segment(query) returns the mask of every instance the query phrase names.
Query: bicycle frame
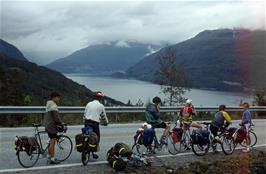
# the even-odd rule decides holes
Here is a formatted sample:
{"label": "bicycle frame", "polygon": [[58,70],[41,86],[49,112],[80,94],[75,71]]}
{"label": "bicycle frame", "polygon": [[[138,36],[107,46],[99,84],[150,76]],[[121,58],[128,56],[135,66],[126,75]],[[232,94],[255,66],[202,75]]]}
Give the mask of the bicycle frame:
{"label": "bicycle frame", "polygon": [[34,135],[37,139],[38,140],[38,144],[40,152],[40,154],[44,154],[47,150],[49,146],[50,142],[49,142],[45,148],[43,148],[42,141],[40,135],[41,134],[47,134],[47,132],[45,131],[39,131],[37,126],[36,128],[35,126],[35,131]]}

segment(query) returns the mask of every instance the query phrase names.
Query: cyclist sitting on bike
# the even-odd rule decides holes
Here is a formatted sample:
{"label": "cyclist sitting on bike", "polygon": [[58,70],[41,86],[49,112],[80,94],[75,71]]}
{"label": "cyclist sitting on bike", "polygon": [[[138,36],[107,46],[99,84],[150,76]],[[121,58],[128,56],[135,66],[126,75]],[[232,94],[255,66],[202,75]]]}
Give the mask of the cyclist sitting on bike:
{"label": "cyclist sitting on bike", "polygon": [[185,130],[187,130],[190,126],[198,128],[202,128],[199,124],[191,122],[193,121],[193,116],[197,114],[196,113],[194,106],[192,104],[192,100],[188,99],[187,98],[185,105],[180,108],[180,127],[181,127]]}
{"label": "cyclist sitting on bike", "polygon": [[164,130],[163,134],[160,140],[162,144],[163,143],[166,143],[166,135],[169,133],[170,129],[170,125],[167,124],[160,119],[160,109],[161,99],[157,96],[155,97],[154,97],[152,101],[153,103],[148,104],[146,108],[145,115],[147,123],[152,125],[153,128],[163,128]]}
{"label": "cyclist sitting on bike", "polygon": [[249,128],[251,124],[251,114],[249,110],[249,104],[248,102],[244,102],[242,106],[243,106],[243,111],[244,109],[242,116],[242,121],[241,121],[240,125],[244,127],[246,132],[247,133],[245,138],[246,144],[246,148],[243,149],[243,152],[249,152],[250,150],[250,146],[251,140],[250,142]]}
{"label": "cyclist sitting on bike", "polygon": [[[219,108],[219,113],[218,111],[215,115],[215,117],[211,123],[210,128],[210,130],[213,136],[214,136],[214,140],[215,140],[220,143],[222,143],[221,142],[218,136],[218,131],[219,131],[223,128],[227,128],[231,123],[231,118],[229,114],[225,111],[226,107],[225,105],[220,105]],[[213,143],[213,148],[214,152],[219,152],[216,149],[216,143]]]}
{"label": "cyclist sitting on bike", "polygon": [[[100,134],[99,123],[102,123],[102,125],[107,126],[108,124],[108,119],[106,115],[105,109],[103,104],[100,103],[104,96],[102,92],[96,92],[94,96],[94,100],[90,102],[86,105],[84,116],[85,122],[85,127],[91,127],[98,137],[98,144],[97,151],[99,151]],[[93,158],[97,159],[98,157],[99,156],[95,153],[93,153]]]}
{"label": "cyclist sitting on bike", "polygon": [[59,93],[55,92],[52,92],[50,96],[50,100],[48,102],[47,100],[46,109],[46,115],[44,119],[45,126],[45,130],[48,134],[48,136],[50,139],[48,150],[48,162],[51,164],[59,164],[60,162],[56,160],[54,156],[55,154],[55,146],[57,137],[57,127],[59,126],[63,127],[61,119],[60,120],[57,104],[58,104],[60,100],[60,96]]}

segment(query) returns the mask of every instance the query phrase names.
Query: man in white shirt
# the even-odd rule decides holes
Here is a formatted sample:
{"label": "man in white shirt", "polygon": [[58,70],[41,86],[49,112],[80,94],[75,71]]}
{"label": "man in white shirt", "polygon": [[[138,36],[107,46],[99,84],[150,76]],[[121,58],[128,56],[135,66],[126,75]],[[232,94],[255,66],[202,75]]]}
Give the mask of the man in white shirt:
{"label": "man in white shirt", "polygon": [[[99,92],[96,92],[94,98],[94,100],[90,102],[86,105],[84,116],[85,122],[85,127],[91,127],[98,137],[98,144],[100,141],[100,132],[99,125],[100,123],[105,126],[109,125],[108,124],[108,118],[107,118],[104,105],[100,103],[104,96],[103,93]],[[98,157],[98,156],[95,152],[93,155],[93,158],[97,159]],[[97,150],[98,152],[99,150],[99,144]]]}

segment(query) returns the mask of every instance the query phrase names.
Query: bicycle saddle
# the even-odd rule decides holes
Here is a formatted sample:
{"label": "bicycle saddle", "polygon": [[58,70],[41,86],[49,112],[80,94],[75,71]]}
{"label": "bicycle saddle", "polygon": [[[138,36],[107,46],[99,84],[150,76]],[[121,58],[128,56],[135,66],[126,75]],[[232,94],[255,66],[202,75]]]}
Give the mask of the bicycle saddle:
{"label": "bicycle saddle", "polygon": [[33,123],[31,124],[35,127],[39,127],[43,125],[40,124],[37,124]]}

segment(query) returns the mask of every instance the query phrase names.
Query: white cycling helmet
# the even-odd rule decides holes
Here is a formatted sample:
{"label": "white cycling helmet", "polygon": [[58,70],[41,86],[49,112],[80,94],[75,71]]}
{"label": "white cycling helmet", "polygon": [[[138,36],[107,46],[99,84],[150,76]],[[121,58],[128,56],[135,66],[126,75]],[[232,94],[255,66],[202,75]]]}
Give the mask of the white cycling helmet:
{"label": "white cycling helmet", "polygon": [[186,104],[192,104],[192,100],[191,99],[187,99],[186,102]]}

